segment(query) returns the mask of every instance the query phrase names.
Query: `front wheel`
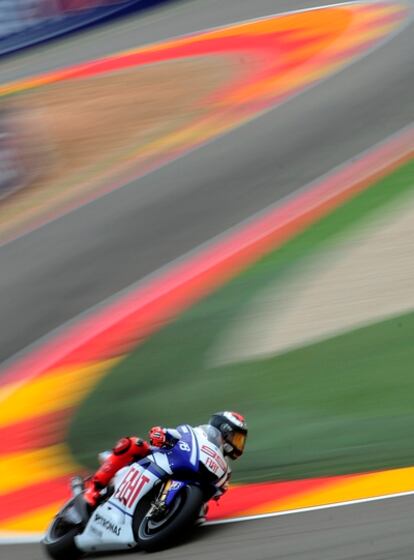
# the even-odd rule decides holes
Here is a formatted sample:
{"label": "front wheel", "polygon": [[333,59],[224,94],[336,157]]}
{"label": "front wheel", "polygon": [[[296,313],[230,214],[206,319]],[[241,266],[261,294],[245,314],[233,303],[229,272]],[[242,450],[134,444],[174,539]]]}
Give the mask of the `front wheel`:
{"label": "front wheel", "polygon": [[75,538],[79,533],[79,529],[65,519],[65,515],[70,509],[74,507],[74,500],[70,500],[57,515],[50,525],[42,542],[49,557],[55,560],[77,560],[82,556],[82,552],[76,547]]}
{"label": "front wheel", "polygon": [[191,528],[195,523],[198,517],[200,510],[204,503],[204,496],[202,490],[198,487],[189,485],[185,487],[176,497],[169,511],[160,519],[153,519],[147,515],[150,508],[150,501],[144,499],[138,506],[134,516],[133,526],[136,540],[140,549],[151,552],[159,550],[175,544],[185,536],[187,530]]}

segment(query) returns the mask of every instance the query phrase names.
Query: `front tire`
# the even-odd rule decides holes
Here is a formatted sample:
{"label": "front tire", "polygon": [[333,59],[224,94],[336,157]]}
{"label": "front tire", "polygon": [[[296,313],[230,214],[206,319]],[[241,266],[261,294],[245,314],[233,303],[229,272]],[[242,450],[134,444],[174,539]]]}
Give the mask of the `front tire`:
{"label": "front tire", "polygon": [[146,516],[150,507],[150,500],[144,500],[139,504],[135,513],[133,523],[135,538],[139,548],[144,551],[151,552],[159,550],[175,544],[186,536],[186,532],[194,525],[198,517],[200,510],[204,503],[204,496],[202,490],[198,487],[189,485],[185,487],[179,495],[175,499],[173,507],[173,515],[160,524],[151,524],[151,520]]}
{"label": "front tire", "polygon": [[73,500],[69,501],[57,515],[50,525],[42,542],[49,557],[55,560],[77,560],[83,556],[82,552],[76,547],[75,538],[79,533],[79,528],[71,526],[65,522],[63,518],[64,512],[73,506]]}

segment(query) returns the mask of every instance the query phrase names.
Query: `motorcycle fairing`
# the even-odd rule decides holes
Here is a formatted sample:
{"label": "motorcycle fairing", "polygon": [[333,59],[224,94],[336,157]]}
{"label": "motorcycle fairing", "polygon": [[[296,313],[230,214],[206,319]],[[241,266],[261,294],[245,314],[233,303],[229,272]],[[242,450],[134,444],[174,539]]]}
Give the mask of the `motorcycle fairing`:
{"label": "motorcycle fairing", "polygon": [[79,535],[75,537],[76,546],[83,552],[124,550],[136,546],[132,528],[132,517],[121,511],[109,502],[105,502],[94,511],[84,531]]}
{"label": "motorcycle fairing", "polygon": [[198,445],[193,428],[188,425],[182,425],[177,427],[177,431],[180,435],[180,438],[176,444],[171,448],[160,449],[159,453],[166,455],[172,472],[175,476],[182,473],[184,477],[190,472],[197,473],[199,469],[199,454]]}
{"label": "motorcycle fairing", "polygon": [[102,504],[95,510],[82,533],[74,538],[77,546],[83,552],[120,550],[132,548],[136,545],[132,527],[133,514],[137,505],[142,498],[146,494],[168,474],[151,461],[145,459],[124,469],[124,476],[116,479],[114,492],[110,499]]}

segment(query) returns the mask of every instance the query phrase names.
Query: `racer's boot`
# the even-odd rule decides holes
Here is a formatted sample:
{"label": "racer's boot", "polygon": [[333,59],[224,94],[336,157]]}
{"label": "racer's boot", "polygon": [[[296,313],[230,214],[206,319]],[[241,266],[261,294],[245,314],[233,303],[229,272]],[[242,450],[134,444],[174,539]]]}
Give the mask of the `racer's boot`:
{"label": "racer's boot", "polygon": [[206,502],[201,508],[199,512],[199,515],[196,521],[195,525],[198,526],[203,525],[206,521],[206,519],[209,508],[208,504]]}

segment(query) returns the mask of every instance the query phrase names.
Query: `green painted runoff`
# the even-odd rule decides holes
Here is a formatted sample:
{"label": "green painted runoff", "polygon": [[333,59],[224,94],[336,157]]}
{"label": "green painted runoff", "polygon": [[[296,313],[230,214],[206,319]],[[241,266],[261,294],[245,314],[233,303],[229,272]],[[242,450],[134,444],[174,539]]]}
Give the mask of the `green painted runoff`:
{"label": "green painted runoff", "polygon": [[217,291],[194,306],[137,348],[111,371],[84,402],[73,419],[68,437],[72,451],[79,462],[91,468],[96,467],[96,453],[113,445],[114,441],[124,435],[138,434],[144,437],[151,424],[171,426],[184,422],[203,423],[212,411],[226,408],[239,410],[247,415],[250,431],[246,453],[235,468],[235,481],[286,479],[354,472],[414,464],[412,445],[414,438],[414,378],[411,371],[414,360],[414,314],[409,314],[274,357],[214,368],[211,352],[227,328],[264,288],[290,279],[306,257],[319,258],[326,249],[389,204],[414,188],[414,164],[413,160],[342,206],[279,249],[267,255]]}

